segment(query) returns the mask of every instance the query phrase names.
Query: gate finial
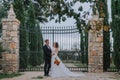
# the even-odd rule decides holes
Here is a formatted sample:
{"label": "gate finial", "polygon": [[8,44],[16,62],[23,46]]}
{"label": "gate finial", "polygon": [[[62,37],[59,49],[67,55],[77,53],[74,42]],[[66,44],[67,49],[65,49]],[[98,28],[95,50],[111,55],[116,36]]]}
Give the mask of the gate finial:
{"label": "gate finial", "polygon": [[11,3],[10,8],[8,12],[8,18],[11,19],[15,19],[16,17],[15,13],[13,9],[13,5]]}

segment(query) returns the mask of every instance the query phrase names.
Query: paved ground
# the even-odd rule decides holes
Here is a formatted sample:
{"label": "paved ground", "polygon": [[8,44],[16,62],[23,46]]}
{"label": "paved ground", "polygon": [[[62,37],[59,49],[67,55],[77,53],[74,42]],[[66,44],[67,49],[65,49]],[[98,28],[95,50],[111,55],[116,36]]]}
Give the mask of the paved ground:
{"label": "paved ground", "polygon": [[[115,78],[115,73],[106,73],[108,72],[104,73],[82,73],[86,75],[83,77],[65,77],[57,78],[45,77],[43,76],[43,72],[25,72],[21,74],[25,74],[18,77],[11,78],[5,79],[1,79],[4,80],[120,80],[120,77],[119,79],[115,79],[116,77]],[[40,76],[44,78],[42,79],[34,79],[37,77]]]}

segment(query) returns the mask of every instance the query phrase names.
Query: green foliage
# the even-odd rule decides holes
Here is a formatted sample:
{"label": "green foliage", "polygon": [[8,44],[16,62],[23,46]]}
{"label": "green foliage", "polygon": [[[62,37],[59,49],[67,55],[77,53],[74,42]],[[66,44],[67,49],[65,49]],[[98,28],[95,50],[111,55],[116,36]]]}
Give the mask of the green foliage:
{"label": "green foliage", "polygon": [[112,1],[112,20],[113,18],[112,22],[112,26],[111,27],[113,34],[114,43],[113,44],[114,52],[113,53],[114,63],[118,70],[119,72],[120,70],[120,36],[119,38],[120,34],[120,30],[119,32],[120,28],[120,22],[119,24],[120,18],[119,19],[120,14],[119,9],[120,11],[119,7],[120,5],[120,1],[118,0],[114,1]]}
{"label": "green foliage", "polygon": [[37,21],[38,18],[37,17],[38,12],[35,10],[36,8],[32,2],[33,1],[29,1],[29,3],[25,2],[27,1],[24,2],[24,0],[15,0],[13,4],[14,4],[15,12],[17,16],[17,18],[21,21],[20,32],[20,68],[27,68],[29,66],[35,66],[39,65],[43,62],[42,57],[43,57],[42,52],[43,54],[42,49],[42,43],[43,45],[42,39],[42,35],[40,31],[39,24]]}
{"label": "green foliage", "polygon": [[28,19],[27,23],[29,26],[29,38],[30,46],[29,44],[30,50],[31,54],[30,52],[29,62],[31,66],[36,66],[40,64],[41,63],[43,62],[41,62],[42,56],[42,51],[41,53],[42,48],[41,48],[43,43],[39,41],[43,40],[42,39],[42,37],[40,36],[43,36],[39,34],[42,34],[40,32],[39,25],[35,25],[38,23],[36,23],[35,12],[34,6],[32,2],[30,2],[28,10],[29,16],[28,14]]}
{"label": "green foliage", "polygon": [[4,50],[2,46],[2,43],[0,43],[0,55]]}
{"label": "green foliage", "polygon": [[13,4],[15,13],[16,13],[18,21],[19,19],[21,23],[23,26],[25,23],[25,18],[26,14],[25,13],[24,0],[14,0]]}
{"label": "green foliage", "polygon": [[0,73],[0,79],[7,78],[11,78],[16,77],[22,75],[21,73],[17,73],[9,74],[4,74]]}
{"label": "green foliage", "polygon": [[[0,4],[0,30],[2,27],[2,18],[7,17],[7,7],[6,9],[7,5],[5,5],[7,2],[4,2],[5,4]],[[5,8],[5,6],[6,6],[6,7]]]}
{"label": "green foliage", "polygon": [[32,77],[32,79],[44,79],[44,77],[42,76],[38,76],[36,77]]}
{"label": "green foliage", "polygon": [[5,51],[2,46],[2,43],[0,43],[0,58],[2,58],[2,52],[4,52]]}
{"label": "green foliage", "polygon": [[26,68],[28,64],[28,55],[27,51],[28,53],[27,48],[27,32],[24,30],[26,29],[25,24],[25,18],[26,14],[25,16],[25,10],[23,0],[14,0],[13,4],[14,8],[14,10],[16,14],[17,19],[20,20],[21,23],[20,28],[20,50],[19,48],[20,52],[20,55],[19,53],[20,57],[20,68]]}
{"label": "green foliage", "polygon": [[83,7],[81,5],[78,9],[79,11],[83,11]]}
{"label": "green foliage", "polygon": [[87,67],[87,65],[85,64],[77,63],[73,63],[73,65],[75,65],[77,67]]}

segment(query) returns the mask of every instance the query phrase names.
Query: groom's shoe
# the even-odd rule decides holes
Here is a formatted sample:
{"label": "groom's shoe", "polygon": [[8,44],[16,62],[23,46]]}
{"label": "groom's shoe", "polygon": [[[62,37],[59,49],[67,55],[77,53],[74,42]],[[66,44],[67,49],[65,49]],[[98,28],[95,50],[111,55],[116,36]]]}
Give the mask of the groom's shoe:
{"label": "groom's shoe", "polygon": [[48,77],[51,76],[47,74],[46,76]]}
{"label": "groom's shoe", "polygon": [[47,74],[44,74],[44,76],[47,76]]}

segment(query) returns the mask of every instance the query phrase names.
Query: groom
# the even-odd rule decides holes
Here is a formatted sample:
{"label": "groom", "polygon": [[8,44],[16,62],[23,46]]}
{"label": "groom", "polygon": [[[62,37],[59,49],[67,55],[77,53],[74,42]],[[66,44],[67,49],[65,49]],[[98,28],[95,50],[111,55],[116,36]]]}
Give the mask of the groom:
{"label": "groom", "polygon": [[44,76],[49,76],[49,71],[51,67],[51,49],[49,45],[49,40],[47,38],[45,41],[45,45],[43,46],[44,56],[45,63],[44,66]]}

